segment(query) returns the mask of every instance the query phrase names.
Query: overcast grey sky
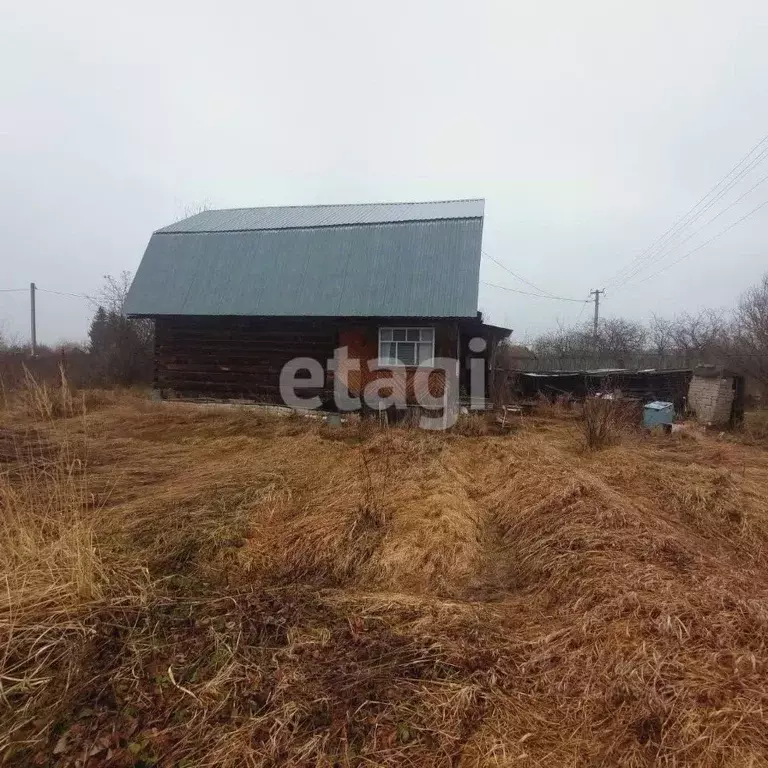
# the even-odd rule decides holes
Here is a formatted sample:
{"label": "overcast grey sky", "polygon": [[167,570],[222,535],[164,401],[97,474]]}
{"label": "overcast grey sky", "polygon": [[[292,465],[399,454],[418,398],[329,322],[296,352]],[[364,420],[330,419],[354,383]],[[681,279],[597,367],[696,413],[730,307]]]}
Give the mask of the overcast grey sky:
{"label": "overcast grey sky", "polygon": [[[5,2],[0,9],[0,288],[26,287],[32,279],[43,288],[76,293],[97,291],[103,274],[136,269],[152,230],[183,217],[187,206],[223,207],[485,197],[484,250],[533,283],[551,293],[580,298],[640,254],[768,132],[768,4],[763,0],[491,2],[212,2]],[[635,318],[730,304],[768,268],[768,205],[748,220],[657,278],[607,291],[604,313]],[[578,318],[583,305],[524,296],[482,285],[479,304],[492,322],[513,327],[517,339]],[[38,296],[39,336],[44,342],[85,338],[90,308],[82,299],[43,293]],[[768,182],[655,266],[664,266],[767,199]],[[24,341],[28,335],[28,297],[22,293],[0,293],[0,323],[5,333]],[[480,279],[514,288],[531,289],[485,258]],[[705,221],[768,173],[765,161],[701,221]]]}

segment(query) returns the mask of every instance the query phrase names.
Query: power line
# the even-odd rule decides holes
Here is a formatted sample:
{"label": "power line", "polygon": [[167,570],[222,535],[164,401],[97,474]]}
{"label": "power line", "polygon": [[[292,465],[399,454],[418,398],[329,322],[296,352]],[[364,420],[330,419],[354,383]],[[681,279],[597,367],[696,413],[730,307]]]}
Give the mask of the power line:
{"label": "power line", "polygon": [[[765,149],[744,168],[738,171],[743,164],[768,138],[768,133],[745,155],[739,160],[735,166],[684,215],[674,222],[672,226],[629,264],[621,269],[609,280],[609,284],[614,283],[629,271],[633,273],[638,269],[649,255],[652,261],[656,256],[651,256],[653,250],[663,247],[683,229],[691,224],[713,205],[742,178],[761,162],[768,152],[768,148]],[[736,177],[730,181],[724,189],[720,190],[714,198],[708,202],[704,208],[696,213],[697,209],[726,182],[736,172]]]}
{"label": "power line", "polygon": [[[37,285],[35,290],[51,294],[80,298],[84,298],[90,300],[96,300],[95,297],[85,294],[71,293],[42,288]],[[27,293],[29,289],[27,288],[8,288],[6,289],[0,289],[0,292],[22,292]]]}
{"label": "power line", "polygon": [[489,254],[483,249],[481,253],[516,278],[527,285],[533,288],[540,293],[553,297],[552,293],[545,291],[515,272],[500,261]]}
{"label": "power line", "polygon": [[[540,288],[511,269],[505,264],[489,254],[483,249],[481,253],[516,278],[527,285],[539,292],[536,294],[491,283],[482,281],[483,284],[524,295],[529,295],[541,298],[545,298],[575,302],[581,302],[582,300],[558,296]],[[590,299],[585,302],[590,304]]]}
{"label": "power line", "polygon": [[585,310],[588,303],[592,303],[590,299],[584,301],[583,305],[578,314],[574,323],[574,325],[578,325],[579,321]]}
{"label": "power line", "polygon": [[[678,248],[701,232],[725,213],[734,207],[759,186],[768,180],[767,174],[748,190],[733,202],[722,210],[700,227],[696,229],[685,238],[663,253],[657,258],[651,259],[646,266],[658,262],[661,256],[668,256]],[[614,287],[614,291],[622,287],[632,280],[642,269],[642,267],[628,275]],[[644,278],[639,282],[643,282]]]}
{"label": "power line", "polygon": [[78,294],[59,291],[48,289],[40,288],[38,285],[37,290],[39,291],[51,294],[73,297],[78,298],[83,298],[91,301],[96,300],[92,296],[84,294]]}
{"label": "power line", "polygon": [[[644,268],[660,261],[704,229],[726,212],[735,206],[768,178],[766,175],[732,203],[719,211],[715,216],[689,234],[687,237],[668,248],[669,242],[664,244],[659,251],[648,258],[644,264],[639,264],[632,270],[614,287],[620,288],[641,272]],[[742,178],[742,174],[714,200],[704,208],[689,222],[685,226],[687,227],[713,206],[736,182]],[[768,155],[768,148],[761,155],[761,159]],[[682,227],[674,236],[681,234],[685,227]],[[747,172],[757,166],[753,165]]]}
{"label": "power line", "polygon": [[[633,276],[641,265],[655,249],[662,248],[683,229],[691,224],[708,210],[742,178],[761,162],[768,153],[768,148],[763,149],[758,156],[750,161],[746,168],[739,169],[768,139],[768,133],[744,155],[729,172],[708,191],[693,207],[677,220],[658,238],[631,262],[614,273],[608,281],[608,285],[614,284],[619,280]],[[713,195],[715,195],[702,210],[695,213],[704,202]],[[726,187],[718,192],[718,189],[725,183]],[[736,173],[735,179],[730,178]]]}
{"label": "power line", "polygon": [[638,281],[638,285],[658,275],[679,263],[715,240],[737,225],[753,215],[768,204],[768,200],[766,200],[751,211],[740,218],[700,245],[684,254],[679,258],[657,271]]}
{"label": "power line", "polygon": [[[479,281],[484,285],[515,293],[540,298],[552,299],[564,301],[583,303],[586,300],[550,295],[543,295],[539,293],[534,293],[520,290],[484,281]],[[591,301],[587,301],[586,303],[591,303]]]}

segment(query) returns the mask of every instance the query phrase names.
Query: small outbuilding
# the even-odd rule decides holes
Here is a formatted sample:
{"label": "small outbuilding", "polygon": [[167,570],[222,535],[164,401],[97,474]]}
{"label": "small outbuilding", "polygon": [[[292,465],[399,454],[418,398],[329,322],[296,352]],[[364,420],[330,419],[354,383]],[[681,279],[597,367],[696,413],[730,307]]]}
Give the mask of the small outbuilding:
{"label": "small outbuilding", "polygon": [[745,381],[743,376],[717,365],[699,365],[694,370],[688,393],[688,409],[693,412],[699,421],[709,426],[733,426],[742,421],[744,413]]}

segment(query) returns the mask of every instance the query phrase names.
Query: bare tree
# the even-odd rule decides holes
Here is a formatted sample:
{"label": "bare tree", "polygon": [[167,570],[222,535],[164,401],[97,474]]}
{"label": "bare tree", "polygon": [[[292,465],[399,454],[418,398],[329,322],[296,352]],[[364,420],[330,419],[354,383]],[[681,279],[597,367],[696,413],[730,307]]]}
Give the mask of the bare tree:
{"label": "bare tree", "polygon": [[94,299],[96,310],[89,329],[90,345],[90,354],[93,365],[95,378],[99,383],[128,385],[148,382],[151,370],[154,328],[151,320],[126,318],[123,312],[127,295],[131,284],[131,274],[124,270],[119,276],[105,275],[102,287]]}
{"label": "bare tree", "polygon": [[533,342],[532,347],[537,357],[550,358],[574,358],[583,356],[589,349],[588,333],[581,327],[567,328],[560,324],[557,329],[540,335]]}
{"label": "bare tree", "polygon": [[596,339],[596,350],[600,359],[613,360],[620,366],[628,365],[633,357],[639,355],[644,351],[647,334],[642,324],[621,318],[611,318],[600,322]]}
{"label": "bare tree", "polygon": [[539,336],[533,343],[533,348],[538,355],[543,357],[576,358],[586,359],[595,357],[599,352],[599,333],[597,343],[591,323],[585,323],[570,327],[559,324],[557,329]]}
{"label": "bare tree", "polygon": [[595,336],[590,323],[568,328],[561,326],[536,338],[531,346],[544,367],[582,367],[601,365],[633,366],[639,364],[693,366],[700,363],[714,363],[723,365],[761,382],[768,392],[768,272],[758,284],[743,294],[730,318],[723,310],[708,309],[697,313],[681,313],[670,319],[654,315],[647,326],[621,318],[602,319]]}
{"label": "bare tree", "polygon": [[132,274],[128,271],[123,269],[117,277],[108,274],[103,276],[104,283],[94,298],[95,306],[100,306],[109,312],[122,313],[123,309],[132,280]]}
{"label": "bare tree", "polygon": [[201,203],[196,203],[184,206],[184,217],[188,218],[192,216],[205,211],[210,210],[212,206],[210,205],[209,201],[206,200]]}
{"label": "bare tree", "polygon": [[630,365],[633,359],[644,352],[647,333],[642,324],[620,318],[611,318],[600,321],[596,336],[590,323],[568,328],[561,327],[556,330],[542,335],[534,341],[533,348],[538,357],[566,361],[567,365],[585,366],[606,364],[615,365]]}
{"label": "bare tree", "polygon": [[648,327],[648,333],[647,338],[649,345],[649,349],[661,359],[674,352],[674,340],[673,323],[669,319],[653,314]]}
{"label": "bare tree", "polygon": [[768,387],[768,273],[766,273],[758,284],[743,294],[739,300],[729,332],[730,365],[758,380],[764,387]]}
{"label": "bare tree", "polygon": [[687,358],[703,360],[715,356],[722,352],[726,323],[722,313],[714,310],[706,310],[695,315],[684,313],[675,317],[671,324],[671,328],[674,350]]}

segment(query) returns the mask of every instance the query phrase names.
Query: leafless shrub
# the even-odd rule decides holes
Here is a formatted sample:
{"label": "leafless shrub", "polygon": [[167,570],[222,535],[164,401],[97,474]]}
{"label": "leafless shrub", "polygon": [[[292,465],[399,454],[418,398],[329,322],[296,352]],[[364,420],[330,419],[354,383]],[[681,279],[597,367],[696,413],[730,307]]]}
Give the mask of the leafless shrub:
{"label": "leafless shrub", "polygon": [[584,400],[579,425],[589,450],[599,450],[618,441],[621,434],[628,424],[627,406],[621,399],[601,397],[589,397]]}

